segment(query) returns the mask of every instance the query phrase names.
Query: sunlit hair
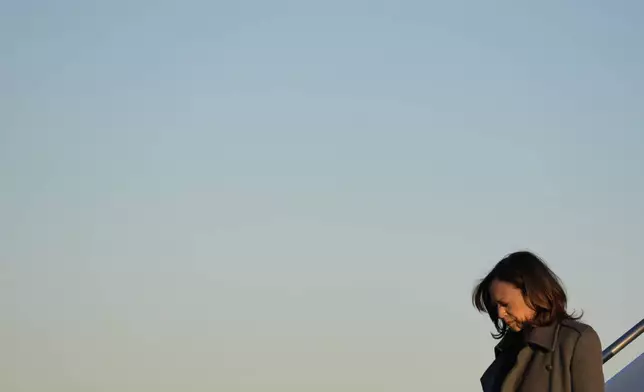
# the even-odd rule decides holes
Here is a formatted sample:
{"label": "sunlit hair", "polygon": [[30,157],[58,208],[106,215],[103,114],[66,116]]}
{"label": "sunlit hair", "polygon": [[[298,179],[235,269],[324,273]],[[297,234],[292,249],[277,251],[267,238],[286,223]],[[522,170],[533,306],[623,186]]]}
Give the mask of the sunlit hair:
{"label": "sunlit hair", "polygon": [[508,331],[508,327],[498,314],[498,309],[492,298],[490,291],[491,281],[498,280],[512,284],[522,291],[525,302],[535,313],[534,318],[527,323],[533,326],[545,326],[566,319],[577,319],[581,318],[568,313],[566,309],[567,303],[567,297],[561,281],[553,271],[536,255],[527,251],[520,251],[508,255],[498,262],[494,268],[475,287],[472,294],[473,305],[481,312],[487,313],[492,321],[498,333],[492,335],[496,340],[504,337]]}

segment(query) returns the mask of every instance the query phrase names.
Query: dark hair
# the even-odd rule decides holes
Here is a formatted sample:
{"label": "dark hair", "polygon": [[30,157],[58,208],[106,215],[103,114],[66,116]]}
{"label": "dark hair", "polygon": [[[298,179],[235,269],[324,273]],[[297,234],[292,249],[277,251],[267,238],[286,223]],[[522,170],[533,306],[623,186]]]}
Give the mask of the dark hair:
{"label": "dark hair", "polygon": [[508,327],[503,320],[499,318],[497,308],[491,296],[490,286],[493,280],[503,281],[512,284],[521,290],[526,303],[535,313],[535,317],[528,323],[533,326],[544,326],[567,319],[577,319],[581,318],[566,312],[567,297],[562,283],[555,273],[536,255],[527,251],[519,251],[508,255],[498,262],[492,270],[475,287],[472,294],[473,305],[481,312],[487,313],[492,321],[498,333],[492,335],[496,339],[501,339],[508,332]]}

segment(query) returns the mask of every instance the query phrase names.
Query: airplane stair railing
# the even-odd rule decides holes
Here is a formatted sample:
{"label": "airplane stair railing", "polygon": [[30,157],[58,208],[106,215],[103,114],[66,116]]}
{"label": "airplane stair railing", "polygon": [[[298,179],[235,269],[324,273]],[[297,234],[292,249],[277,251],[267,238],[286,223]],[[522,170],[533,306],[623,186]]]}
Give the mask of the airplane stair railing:
{"label": "airplane stair railing", "polygon": [[613,343],[605,349],[603,351],[603,363],[605,363],[613,357],[618,353],[625,347],[633,341],[644,332],[644,319],[643,319],[629,330],[625,333]]}

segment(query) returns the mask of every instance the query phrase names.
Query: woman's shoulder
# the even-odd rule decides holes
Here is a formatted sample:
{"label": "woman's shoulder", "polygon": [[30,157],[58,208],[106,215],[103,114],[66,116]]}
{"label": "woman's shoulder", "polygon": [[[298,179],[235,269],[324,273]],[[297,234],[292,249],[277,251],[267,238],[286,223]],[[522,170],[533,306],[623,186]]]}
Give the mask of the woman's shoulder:
{"label": "woman's shoulder", "polygon": [[592,326],[584,322],[568,319],[562,321],[559,336],[560,341],[569,343],[574,345],[580,342],[588,342],[591,346],[599,345],[601,350],[601,343],[598,334]]}
{"label": "woman's shoulder", "polygon": [[589,332],[591,333],[595,331],[589,324],[576,320],[570,319],[566,319],[561,321],[561,325],[562,329],[568,329],[575,332],[579,334],[583,334]]}

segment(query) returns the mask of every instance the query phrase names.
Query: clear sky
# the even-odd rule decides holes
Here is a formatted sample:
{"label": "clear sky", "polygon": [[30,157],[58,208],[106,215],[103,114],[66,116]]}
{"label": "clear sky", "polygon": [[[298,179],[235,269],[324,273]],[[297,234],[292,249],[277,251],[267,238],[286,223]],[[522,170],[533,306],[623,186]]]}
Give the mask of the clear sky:
{"label": "clear sky", "polygon": [[[0,211],[0,390],[11,392],[158,392],[191,391],[254,392],[470,391],[479,389],[479,377],[493,357],[490,321],[470,306],[472,284],[506,253],[527,247],[543,256],[566,283],[573,308],[581,309],[607,345],[644,316],[642,300],[644,209],[644,3],[640,1],[443,1],[168,1],[0,0]],[[644,341],[637,341],[605,367],[609,377],[644,350]]]}

